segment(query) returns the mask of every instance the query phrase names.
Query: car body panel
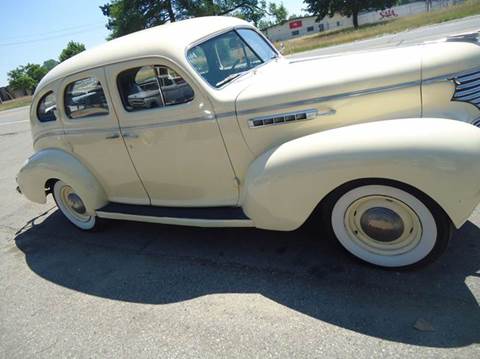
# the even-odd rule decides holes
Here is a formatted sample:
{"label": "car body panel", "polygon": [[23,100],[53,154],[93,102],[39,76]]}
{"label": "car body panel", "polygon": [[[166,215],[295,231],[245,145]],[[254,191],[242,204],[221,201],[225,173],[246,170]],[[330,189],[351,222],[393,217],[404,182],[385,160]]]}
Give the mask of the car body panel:
{"label": "car body panel", "polygon": [[[187,60],[187,50],[207,39],[238,28],[256,29],[243,20],[227,17],[203,17],[160,26],[123,37],[82,53],[58,65],[43,78],[35,91],[31,113],[32,133],[37,154],[22,168],[17,179],[23,192],[31,201],[45,201],[45,184],[49,176],[74,183],[87,198],[89,210],[95,211],[110,201],[138,205],[196,207],[241,206],[250,219],[234,224],[280,230],[294,230],[302,224],[326,195],[339,186],[353,180],[369,178],[393,179],[415,187],[437,201],[458,228],[466,220],[479,200],[480,129],[472,125],[480,116],[480,110],[468,102],[452,101],[457,86],[455,77],[480,67],[480,48],[476,39],[463,37],[415,46],[353,54],[290,60],[278,55],[220,88],[211,87]],[[194,100],[177,106],[129,112],[122,106],[116,76],[123,69],[147,65],[167,65],[180,74],[194,90]],[[92,74],[99,78],[110,110],[108,115],[71,121],[65,114],[63,94],[69,82]],[[40,124],[35,115],[39,99],[49,91],[55,91],[57,100],[57,121]],[[149,219],[144,217],[120,216],[136,220],[195,225],[233,225],[233,222],[180,219]],[[136,105],[153,104],[158,95],[151,93],[144,96],[133,96]],[[88,101],[80,95],[74,101]]]}
{"label": "car body panel", "polygon": [[402,119],[359,124],[316,133],[284,143],[262,154],[250,166],[242,193],[241,202],[245,212],[254,222],[257,227],[268,229],[294,230],[304,223],[319,202],[330,192],[341,185],[356,179],[379,178],[396,180],[412,186],[429,195],[443,208],[457,228],[463,224],[480,200],[480,162],[478,158],[480,151],[480,129],[457,120],[425,119]]}
{"label": "car body panel", "polygon": [[29,158],[23,166],[17,176],[17,182],[23,195],[33,202],[42,203],[46,203],[46,185],[48,180],[60,180],[72,186],[82,198],[88,213],[94,214],[96,209],[103,207],[108,201],[107,195],[102,186],[97,179],[84,165],[81,161],[70,153],[59,149],[48,148],[39,151]]}
{"label": "car body panel", "polygon": [[[119,118],[121,131],[131,157],[153,205],[162,206],[191,206],[236,205],[238,201],[238,187],[211,104],[193,80],[176,64],[161,57],[150,57],[139,60],[119,63],[106,67],[109,88],[116,88],[116,80],[119,73],[132,68],[150,65],[160,65],[167,66],[175,71],[193,86],[194,96],[192,101],[183,104],[132,112],[128,112],[124,107],[118,92],[114,92],[112,98]],[[198,171],[198,163],[203,163],[203,171]]]}

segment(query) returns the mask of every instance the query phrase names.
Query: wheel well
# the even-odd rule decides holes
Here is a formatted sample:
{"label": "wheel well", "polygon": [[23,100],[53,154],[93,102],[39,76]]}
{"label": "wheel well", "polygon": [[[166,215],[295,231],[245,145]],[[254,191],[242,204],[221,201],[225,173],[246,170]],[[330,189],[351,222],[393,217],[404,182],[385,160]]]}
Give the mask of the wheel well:
{"label": "wheel well", "polygon": [[349,190],[362,185],[387,185],[399,188],[408,192],[426,203],[428,207],[434,208],[440,211],[452,222],[451,218],[435,200],[422,191],[406,183],[390,179],[380,178],[363,178],[346,182],[340,185],[327,194],[317,205],[305,222],[305,224],[310,223],[314,220],[319,218],[323,219],[330,214],[324,212],[331,206],[331,202],[337,198],[341,194]]}
{"label": "wheel well", "polygon": [[53,178],[49,179],[48,179],[45,184],[45,191],[47,195],[53,192],[53,188],[55,184],[58,180],[59,179]]}

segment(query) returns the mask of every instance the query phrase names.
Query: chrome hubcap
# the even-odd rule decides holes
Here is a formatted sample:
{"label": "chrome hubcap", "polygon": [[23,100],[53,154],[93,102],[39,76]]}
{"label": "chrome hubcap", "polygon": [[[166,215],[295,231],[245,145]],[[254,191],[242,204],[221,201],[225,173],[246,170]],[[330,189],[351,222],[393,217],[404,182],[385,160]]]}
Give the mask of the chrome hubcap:
{"label": "chrome hubcap", "polygon": [[78,195],[74,193],[71,193],[67,195],[67,202],[68,206],[76,212],[80,214],[84,214],[86,211],[86,209],[82,201]]}
{"label": "chrome hubcap", "polygon": [[391,197],[380,195],[372,195],[360,198],[351,203],[345,213],[344,222],[345,227],[351,239],[360,246],[369,251],[376,254],[387,255],[398,255],[409,251],[416,247],[419,242],[422,235],[422,227],[417,214],[407,205],[401,201]]}
{"label": "chrome hubcap", "polygon": [[395,212],[389,208],[381,207],[374,207],[365,211],[360,218],[360,224],[362,229],[365,233],[367,235],[373,239],[382,242],[392,242],[399,238],[404,231],[404,224],[402,218]]}
{"label": "chrome hubcap", "polygon": [[68,211],[74,219],[82,222],[86,222],[90,220],[91,216],[87,214],[86,208],[83,202],[79,196],[75,192],[72,187],[66,185],[61,188],[60,193],[60,200],[63,204],[64,210]]}

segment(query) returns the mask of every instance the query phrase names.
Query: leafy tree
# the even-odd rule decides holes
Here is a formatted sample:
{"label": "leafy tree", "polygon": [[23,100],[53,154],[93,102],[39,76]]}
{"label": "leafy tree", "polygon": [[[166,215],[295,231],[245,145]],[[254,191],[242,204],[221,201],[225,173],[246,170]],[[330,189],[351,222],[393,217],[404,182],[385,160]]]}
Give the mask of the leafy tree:
{"label": "leafy tree", "polygon": [[33,91],[40,80],[46,74],[48,70],[42,66],[35,64],[30,64],[30,63],[24,66],[20,66],[13,70],[8,73],[9,86],[15,90]]}
{"label": "leafy tree", "polygon": [[316,15],[319,20],[323,18],[327,15],[333,17],[336,12],[344,16],[353,17],[353,24],[355,28],[358,28],[358,15],[361,10],[375,10],[384,9],[390,7],[396,3],[396,0],[304,0],[304,2],[307,6],[307,11],[314,15]]}
{"label": "leafy tree", "polygon": [[84,45],[84,44],[72,41],[69,41],[67,45],[62,51],[59,57],[60,62],[62,62],[75,55],[82,52],[86,49]]}
{"label": "leafy tree", "polygon": [[33,64],[29,63],[23,67],[24,73],[35,81],[35,87],[41,79],[45,76],[48,71],[46,68],[38,64]]}
{"label": "leafy tree", "polygon": [[59,62],[53,59],[49,59],[49,60],[44,61],[42,66],[48,70],[46,71],[49,71],[56,66]]}
{"label": "leafy tree", "polygon": [[268,7],[270,15],[274,17],[275,20],[275,24],[278,24],[282,23],[287,20],[288,15],[288,11],[287,10],[281,2],[279,6],[275,3],[269,3],[269,7]]}
{"label": "leafy tree", "polygon": [[231,15],[243,18],[256,24],[265,16],[266,10],[266,4],[265,0],[109,0],[111,1],[100,7],[101,11],[108,19],[106,26],[110,31],[109,39],[116,38],[136,31],[174,21],[193,17],[217,15]]}

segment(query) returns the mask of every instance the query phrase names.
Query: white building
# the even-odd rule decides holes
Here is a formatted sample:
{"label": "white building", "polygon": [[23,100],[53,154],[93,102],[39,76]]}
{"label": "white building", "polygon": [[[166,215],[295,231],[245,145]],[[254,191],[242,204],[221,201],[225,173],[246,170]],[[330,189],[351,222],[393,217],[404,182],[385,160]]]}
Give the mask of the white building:
{"label": "white building", "polygon": [[[338,30],[346,28],[353,27],[353,21],[351,17],[347,17],[336,14],[332,17],[327,16],[320,21],[316,21],[316,16],[309,16],[288,20],[281,24],[275,25],[262,30],[265,35],[272,41],[281,41],[325,31],[332,30]],[[411,3],[397,6],[384,10],[365,12],[360,14],[358,20],[360,25],[385,21],[397,18],[426,12],[426,2],[421,1]],[[432,9],[436,9],[463,2],[463,0],[432,0]]]}

